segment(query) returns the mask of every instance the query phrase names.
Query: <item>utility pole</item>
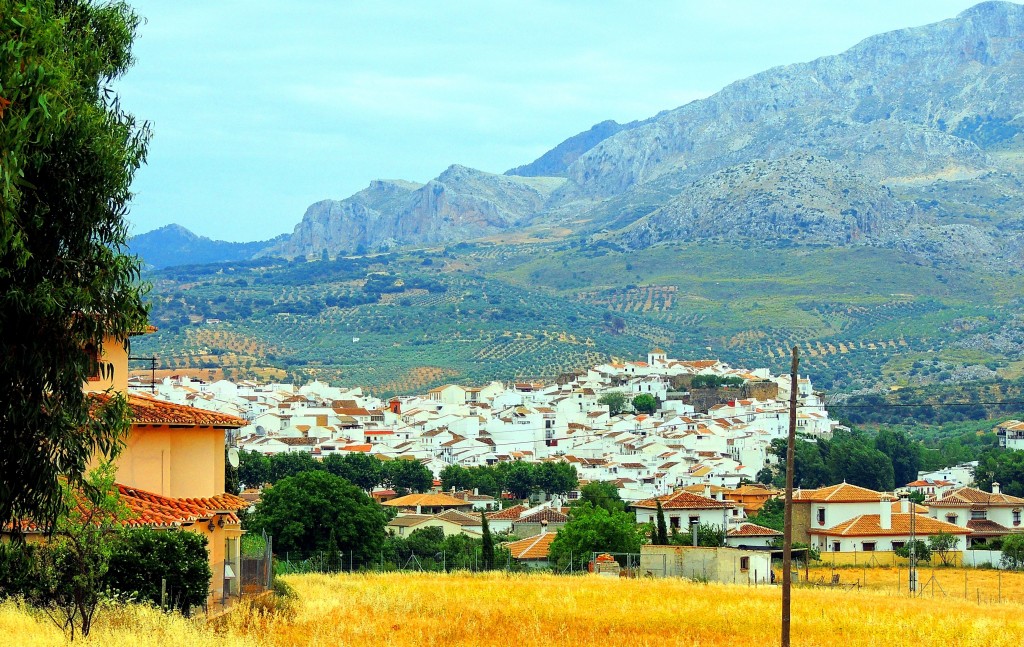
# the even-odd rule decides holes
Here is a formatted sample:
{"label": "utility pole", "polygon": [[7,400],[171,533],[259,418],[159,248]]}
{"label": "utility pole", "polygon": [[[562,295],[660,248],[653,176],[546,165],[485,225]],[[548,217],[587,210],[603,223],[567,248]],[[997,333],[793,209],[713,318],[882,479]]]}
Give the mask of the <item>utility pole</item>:
{"label": "utility pole", "polygon": [[789,421],[786,460],[786,478],[784,522],[781,629],[781,647],[790,647],[791,572],[792,544],[792,502],[794,463],[794,451],[797,416],[798,366],[799,365],[798,346],[793,346],[792,351],[792,356],[790,388]]}

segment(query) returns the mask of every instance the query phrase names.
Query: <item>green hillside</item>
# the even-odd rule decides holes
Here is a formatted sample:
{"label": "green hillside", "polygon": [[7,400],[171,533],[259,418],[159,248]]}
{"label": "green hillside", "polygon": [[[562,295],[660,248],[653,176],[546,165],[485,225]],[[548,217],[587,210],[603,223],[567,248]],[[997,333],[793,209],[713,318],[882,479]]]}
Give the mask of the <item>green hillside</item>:
{"label": "green hillside", "polygon": [[627,252],[611,241],[582,243],[559,240],[528,244],[466,244],[420,252],[309,261],[264,260],[172,268],[152,273],[152,321],[161,331],[136,340],[132,355],[156,355],[162,369],[222,368],[228,378],[283,376],[299,379],[316,377],[385,394],[415,392],[445,382],[548,378],[613,357],[641,358],[651,346],[661,345],[677,358],[714,356],[741,366],[785,368],[790,346],[800,345],[804,366],[820,388],[840,391],[883,385],[926,384],[1020,374],[1024,327],[1015,316],[1021,295],[1017,283],[1005,276],[937,269],[895,250],[867,247],[745,247],[688,243]]}

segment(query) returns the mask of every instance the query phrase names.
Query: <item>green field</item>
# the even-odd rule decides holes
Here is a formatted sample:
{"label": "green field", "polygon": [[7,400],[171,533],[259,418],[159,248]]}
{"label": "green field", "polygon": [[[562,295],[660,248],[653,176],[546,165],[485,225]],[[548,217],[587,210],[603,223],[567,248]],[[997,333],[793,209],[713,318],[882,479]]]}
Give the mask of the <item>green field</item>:
{"label": "green field", "polygon": [[171,268],[150,274],[153,323],[161,330],[136,341],[133,355],[157,355],[161,369],[222,368],[229,378],[259,376],[268,366],[283,369],[292,380],[316,377],[347,385],[361,385],[381,395],[419,391],[444,382],[547,378],[613,358],[641,358],[655,344],[679,358],[714,356],[739,366],[785,368],[793,345],[801,348],[804,368],[821,388],[837,391],[882,386],[952,382],[963,366],[994,376],[1019,374],[1024,325],[1016,316],[1022,292],[1013,277],[932,267],[896,250],[865,247],[744,248],[722,244],[680,244],[629,252],[608,241],[582,246],[570,240],[527,244],[460,244],[446,249],[302,262],[276,260]]}

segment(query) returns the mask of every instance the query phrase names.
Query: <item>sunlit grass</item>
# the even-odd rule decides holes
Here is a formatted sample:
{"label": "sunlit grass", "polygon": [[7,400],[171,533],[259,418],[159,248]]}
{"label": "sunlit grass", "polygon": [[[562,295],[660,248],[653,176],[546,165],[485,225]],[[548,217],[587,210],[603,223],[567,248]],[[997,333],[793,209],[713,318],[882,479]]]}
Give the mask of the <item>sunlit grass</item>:
{"label": "sunlit grass", "polygon": [[[778,643],[779,588],[696,584],[678,580],[630,580],[542,575],[402,574],[375,575],[305,575],[284,577],[299,595],[293,613],[266,613],[244,604],[220,621],[189,620],[142,607],[105,610],[89,638],[76,644],[127,647],[138,645],[579,645],[770,645]],[[794,591],[793,645],[904,645],[983,646],[1018,645],[1024,626],[1024,604],[981,604],[954,598],[909,599],[891,590],[853,590],[798,589]],[[43,616],[12,603],[0,604],[0,631],[25,646],[66,644],[62,634]],[[891,574],[875,569],[868,574],[882,581]]]}

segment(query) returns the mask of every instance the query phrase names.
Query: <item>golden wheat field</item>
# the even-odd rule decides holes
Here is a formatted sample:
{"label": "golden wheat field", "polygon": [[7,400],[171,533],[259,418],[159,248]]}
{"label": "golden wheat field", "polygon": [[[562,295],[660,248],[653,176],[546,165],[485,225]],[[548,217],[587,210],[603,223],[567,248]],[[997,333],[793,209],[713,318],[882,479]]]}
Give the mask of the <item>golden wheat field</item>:
{"label": "golden wheat field", "polygon": [[[681,580],[635,580],[543,575],[469,574],[302,575],[284,578],[299,594],[291,609],[268,613],[244,604],[217,621],[189,620],[142,607],[105,610],[89,637],[74,644],[131,647],[146,645],[256,645],[426,645],[564,645],[587,646],[640,645],[777,645],[780,589],[691,583]],[[870,645],[1017,646],[1024,634],[1024,606],[1018,603],[982,604],[952,598],[912,599],[869,589],[856,591],[798,589],[794,591],[793,644],[853,647]],[[0,605],[0,631],[15,645],[30,647],[67,644],[61,634],[45,617],[10,602]]]}

